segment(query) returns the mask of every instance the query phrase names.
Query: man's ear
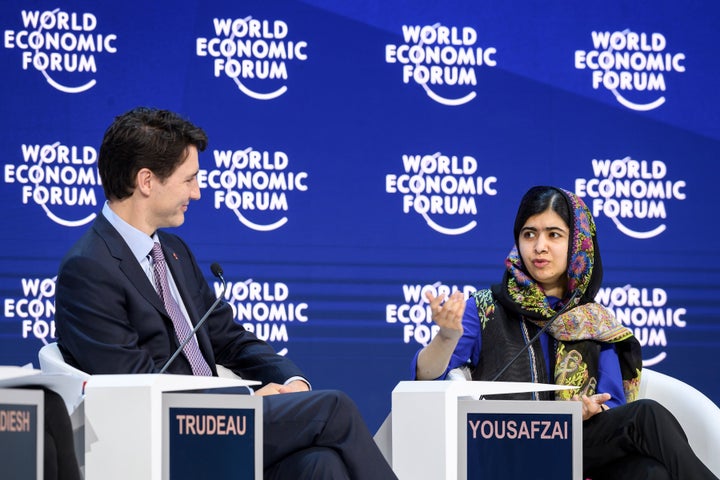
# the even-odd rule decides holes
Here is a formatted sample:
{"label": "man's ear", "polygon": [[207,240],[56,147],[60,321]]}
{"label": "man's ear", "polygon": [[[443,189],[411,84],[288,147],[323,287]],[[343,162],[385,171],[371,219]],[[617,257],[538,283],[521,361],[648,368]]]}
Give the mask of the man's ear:
{"label": "man's ear", "polygon": [[152,171],[147,168],[141,168],[138,172],[136,176],[136,187],[142,194],[146,196],[150,195],[152,187],[152,183],[157,180]]}

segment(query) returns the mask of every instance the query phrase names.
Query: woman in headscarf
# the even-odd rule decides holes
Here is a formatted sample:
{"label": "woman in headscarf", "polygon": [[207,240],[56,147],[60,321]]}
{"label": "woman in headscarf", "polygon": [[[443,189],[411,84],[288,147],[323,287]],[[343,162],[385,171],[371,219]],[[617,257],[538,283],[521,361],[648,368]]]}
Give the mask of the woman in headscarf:
{"label": "woman in headscarf", "polygon": [[450,375],[462,375],[469,379],[550,383],[578,387],[574,390],[509,395],[501,398],[549,400],[553,398],[583,402],[583,472],[594,479],[717,479],[694,454],[680,425],[670,412],[653,400],[637,400],[642,365],[640,344],[629,329],[620,324],[609,311],[594,301],[602,280],[602,268],[593,218],[583,201],[571,192],[552,187],[533,187],[522,198],[514,224],[515,245],[505,261],[506,269],[501,283],[477,292],[465,301],[460,291],[447,297],[428,295],[434,321],[440,328],[433,340],[417,354],[413,362],[413,371],[417,380],[445,379]]}

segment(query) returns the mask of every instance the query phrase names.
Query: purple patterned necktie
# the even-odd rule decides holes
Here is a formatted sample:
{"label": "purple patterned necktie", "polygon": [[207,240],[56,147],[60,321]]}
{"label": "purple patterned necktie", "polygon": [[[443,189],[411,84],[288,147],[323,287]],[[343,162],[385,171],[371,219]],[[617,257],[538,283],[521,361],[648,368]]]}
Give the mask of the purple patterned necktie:
{"label": "purple patterned necktie", "polygon": [[[189,324],[177,303],[171,293],[167,277],[167,267],[164,255],[161,247],[159,243],[155,242],[151,253],[153,258],[153,269],[159,296],[163,301],[166,308],[167,312],[172,320],[179,343],[182,344],[192,331]],[[183,352],[190,364],[194,375],[205,376],[212,376],[211,370],[201,353],[196,338],[193,337],[183,348]]]}

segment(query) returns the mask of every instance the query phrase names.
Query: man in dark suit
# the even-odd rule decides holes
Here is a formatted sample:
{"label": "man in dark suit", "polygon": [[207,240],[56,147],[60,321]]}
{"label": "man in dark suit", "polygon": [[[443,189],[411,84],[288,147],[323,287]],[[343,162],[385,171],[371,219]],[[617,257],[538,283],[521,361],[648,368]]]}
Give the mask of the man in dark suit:
{"label": "man in dark suit", "polygon": [[[179,237],[158,229],[181,226],[190,201],[201,198],[196,176],[199,169],[198,151],[203,151],[208,143],[204,131],[172,112],[139,107],[118,117],[106,132],[99,152],[98,166],[107,202],[92,226],[70,250],[61,263],[57,280],[55,319],[59,346],[67,362],[91,374],[157,373],[190,334],[192,328],[215,301],[215,296],[204,278],[190,249]],[[354,403],[340,391],[310,391],[310,385],[294,362],[276,354],[272,348],[233,321],[231,307],[222,301],[167,370],[176,374],[217,375],[216,364],[228,367],[243,378],[263,382],[255,394],[263,396],[264,468],[266,478],[289,479],[396,478],[378,450]]]}

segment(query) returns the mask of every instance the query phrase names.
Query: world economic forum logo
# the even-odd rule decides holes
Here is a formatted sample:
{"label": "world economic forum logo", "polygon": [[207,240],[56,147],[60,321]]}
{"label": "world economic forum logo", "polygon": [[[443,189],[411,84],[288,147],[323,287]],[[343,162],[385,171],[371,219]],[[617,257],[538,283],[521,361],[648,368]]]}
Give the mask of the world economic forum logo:
{"label": "world economic forum logo", "polygon": [[305,324],[310,320],[308,312],[309,306],[307,302],[296,302],[292,300],[290,288],[285,282],[257,282],[250,278],[240,282],[227,282],[227,290],[219,281],[213,284],[217,296],[221,295],[225,292],[224,299],[232,308],[234,322],[253,333],[262,340],[272,343],[278,347],[277,353],[284,356],[288,353],[288,345],[290,341],[289,329]]}
{"label": "world economic forum logo", "polygon": [[[478,212],[476,197],[485,195],[492,196],[497,195],[496,184],[498,179],[493,175],[483,176],[479,174],[478,161],[472,156],[444,155],[439,152],[433,154],[407,154],[402,156],[403,173],[390,173],[385,176],[385,191],[389,194],[400,195],[402,199],[402,209],[404,214],[419,214],[432,229],[445,235],[461,235],[473,229],[477,224],[475,218]],[[462,225],[456,226],[441,225],[445,222],[457,223],[459,218]]]}
{"label": "world economic forum logo", "polygon": [[683,180],[672,180],[667,176],[668,169],[665,162],[658,160],[649,161],[632,159],[630,156],[618,159],[592,159],[593,178],[579,178],[575,180],[575,193],[585,199],[595,218],[604,216],[612,220],[620,232],[632,238],[645,239],[656,237],[667,229],[664,221],[667,217],[667,202],[675,200],[682,201],[686,199],[685,189],[687,183]]}
{"label": "world economic forum logo", "polygon": [[31,277],[20,279],[21,283],[22,293],[19,298],[5,298],[3,302],[3,310],[5,319],[19,322],[22,338],[26,339],[31,338],[42,340],[45,345],[56,338],[54,317],[55,313],[55,305],[56,277],[44,278]]}
{"label": "world economic forum logo", "polygon": [[595,300],[609,309],[618,321],[631,330],[643,348],[643,354],[652,356],[643,358],[643,365],[649,367],[662,362],[667,356],[666,349],[668,345],[668,332],[688,327],[685,317],[688,313],[686,307],[672,307],[667,291],[662,288],[639,288],[628,284],[620,287],[610,288],[601,288],[596,296]]}
{"label": "world economic forum logo", "polygon": [[69,12],[57,8],[51,11],[21,10],[22,27],[18,30],[4,30],[4,48],[9,49],[17,49],[21,51],[21,65],[23,70],[35,69],[40,72],[52,87],[62,92],[74,94],[84,92],[92,88],[96,83],[94,76],[98,70],[98,58],[102,55],[116,53],[117,34],[109,34],[98,31],[98,21],[95,15],[87,12],[83,13]]}
{"label": "world economic forum logo", "polygon": [[656,109],[665,103],[666,99],[664,95],[667,89],[668,74],[685,72],[685,54],[668,52],[666,37],[661,33],[637,33],[628,29],[621,31],[595,31],[591,32],[593,50],[575,50],[574,62],[576,70],[590,70],[592,74],[592,88],[596,90],[602,88],[612,92],[618,103],[632,110],[645,111]]}
{"label": "world economic forum logo", "polygon": [[241,223],[252,230],[261,231],[270,231],[278,229],[287,223],[288,218],[285,214],[289,208],[288,194],[295,192],[307,192],[308,173],[303,171],[293,171],[290,167],[290,159],[286,152],[278,151],[259,151],[250,147],[239,150],[213,150],[215,168],[208,170],[202,169],[198,174],[198,182],[201,188],[210,188],[213,192],[213,203],[215,209],[227,208],[233,212]]}
{"label": "world economic forum logo", "polygon": [[69,145],[58,142],[50,144],[28,143],[20,145],[21,159],[15,163],[7,163],[4,168],[4,182],[8,185],[19,185],[20,202],[24,205],[38,205],[52,221],[62,226],[75,227],[85,225],[95,218],[98,204],[97,191],[101,183],[97,167],[97,152],[92,146]]}
{"label": "world economic forum logo", "polygon": [[481,67],[494,67],[498,64],[495,57],[497,48],[489,46],[483,47],[477,45],[478,33],[473,27],[448,27],[438,23],[431,25],[402,25],[403,44],[386,44],[385,53],[385,63],[402,65],[402,79],[405,84],[414,83],[421,86],[429,97],[440,104],[451,106],[463,105],[474,99],[477,94],[474,89],[477,85],[477,69]]}
{"label": "world economic forum logo", "polygon": [[196,57],[211,57],[213,61],[213,75],[218,78],[222,76],[231,79],[242,93],[257,100],[273,100],[287,92],[288,69],[289,63],[307,61],[307,41],[289,39],[289,28],[287,23],[281,20],[260,20],[248,16],[244,18],[213,18],[214,37],[197,37],[196,42]]}

